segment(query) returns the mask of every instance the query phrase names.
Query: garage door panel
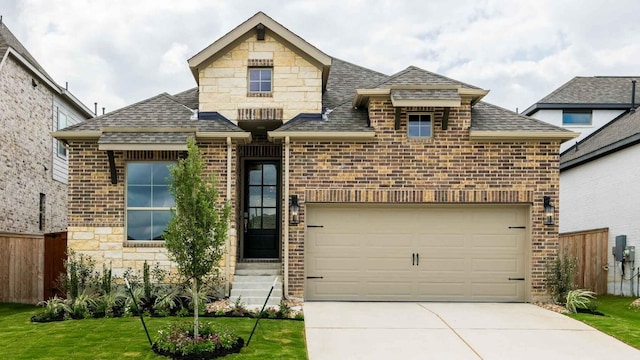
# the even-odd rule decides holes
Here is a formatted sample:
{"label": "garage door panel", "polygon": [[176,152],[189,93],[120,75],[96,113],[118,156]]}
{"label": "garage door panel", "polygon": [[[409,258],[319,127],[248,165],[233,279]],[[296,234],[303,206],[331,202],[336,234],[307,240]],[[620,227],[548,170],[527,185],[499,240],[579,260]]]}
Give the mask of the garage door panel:
{"label": "garage door panel", "polygon": [[509,273],[521,275],[520,270],[522,268],[520,260],[514,259],[486,258],[488,259],[473,259],[471,263],[472,265],[472,271],[475,273],[485,273],[483,274],[499,273],[503,274],[505,273]]}
{"label": "garage door panel", "polygon": [[[451,301],[524,301],[525,281],[509,281],[508,279],[525,277],[527,229],[509,229],[509,226],[527,226],[527,207],[495,207],[483,206],[449,207],[400,206],[327,205],[307,204],[308,224],[322,225],[322,228],[308,228],[305,249],[307,276],[323,276],[323,279],[306,280],[305,296],[308,300]],[[419,255],[419,264],[413,264],[413,254]]]}

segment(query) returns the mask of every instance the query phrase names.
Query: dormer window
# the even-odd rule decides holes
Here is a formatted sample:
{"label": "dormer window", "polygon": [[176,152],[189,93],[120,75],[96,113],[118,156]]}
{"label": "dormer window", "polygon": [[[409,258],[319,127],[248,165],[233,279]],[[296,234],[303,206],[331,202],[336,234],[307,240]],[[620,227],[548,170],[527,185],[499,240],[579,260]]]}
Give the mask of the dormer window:
{"label": "dormer window", "polygon": [[408,114],[408,138],[428,138],[432,137],[432,122],[432,114],[424,114],[426,113],[416,114]]}
{"label": "dormer window", "polygon": [[249,74],[248,85],[249,91],[247,92],[251,95],[265,96],[270,96],[272,89],[272,75],[273,69],[266,67],[260,67],[258,68],[249,68]]}

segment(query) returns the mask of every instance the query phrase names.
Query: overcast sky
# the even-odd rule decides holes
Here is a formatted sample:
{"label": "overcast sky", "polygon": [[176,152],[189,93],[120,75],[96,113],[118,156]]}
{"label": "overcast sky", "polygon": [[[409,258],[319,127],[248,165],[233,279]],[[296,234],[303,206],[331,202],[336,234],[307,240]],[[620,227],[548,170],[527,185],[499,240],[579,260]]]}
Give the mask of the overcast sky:
{"label": "overcast sky", "polygon": [[61,85],[68,81],[71,92],[92,109],[94,102],[110,111],[163,92],[174,93],[194,87],[196,83],[188,68],[187,59],[259,11],[264,11],[269,16],[329,55],[388,74],[392,74],[412,65],[490,90],[485,100],[512,110],[524,109],[575,76],[614,75],[639,75],[640,43],[640,1],[534,0],[529,1],[455,0],[308,0],[301,1],[193,0],[0,0],[0,12],[4,22],[52,77]]}

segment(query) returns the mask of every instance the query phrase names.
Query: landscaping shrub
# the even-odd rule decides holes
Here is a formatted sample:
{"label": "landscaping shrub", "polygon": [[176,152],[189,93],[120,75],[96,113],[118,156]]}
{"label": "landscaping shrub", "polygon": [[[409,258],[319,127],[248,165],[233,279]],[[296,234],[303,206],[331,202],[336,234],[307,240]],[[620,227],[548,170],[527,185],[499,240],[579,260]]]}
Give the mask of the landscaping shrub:
{"label": "landscaping shrub", "polygon": [[67,300],[55,296],[48,300],[41,302],[37,305],[45,307],[44,308],[43,312],[37,314],[31,317],[31,322],[42,322],[61,321],[65,319],[66,314],[72,311],[67,301]]}
{"label": "landscaping shrub", "polygon": [[576,288],[576,282],[575,282],[577,267],[577,259],[569,256],[568,251],[565,250],[557,255],[553,260],[547,263],[546,268],[546,283],[547,289],[551,295],[554,302],[562,304],[566,303],[566,297],[568,292]]}
{"label": "landscaping shrub", "polygon": [[238,353],[242,348],[245,340],[238,336],[230,329],[208,322],[199,323],[198,332],[199,335],[194,340],[194,324],[191,320],[187,322],[179,322],[173,323],[158,331],[158,335],[152,349],[157,353],[175,359],[211,359],[233,353]]}
{"label": "landscaping shrub", "polygon": [[575,289],[567,292],[566,299],[566,303],[565,307],[572,313],[577,313],[578,309],[582,309],[590,311],[593,311],[591,304],[594,299],[596,294],[592,291],[581,289]]}

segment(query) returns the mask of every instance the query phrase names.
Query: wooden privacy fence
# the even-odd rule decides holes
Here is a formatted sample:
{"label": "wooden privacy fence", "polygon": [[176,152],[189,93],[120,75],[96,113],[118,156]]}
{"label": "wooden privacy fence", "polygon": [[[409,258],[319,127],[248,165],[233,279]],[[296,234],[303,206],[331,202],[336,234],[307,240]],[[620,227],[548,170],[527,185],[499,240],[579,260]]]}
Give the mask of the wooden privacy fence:
{"label": "wooden privacy fence", "polygon": [[0,302],[9,302],[34,304],[44,299],[46,300],[56,294],[55,281],[58,275],[64,271],[64,262],[66,258],[66,232],[41,235],[0,234]]}
{"label": "wooden privacy fence", "polygon": [[577,283],[579,288],[592,290],[598,294],[607,294],[607,288],[608,248],[608,228],[598,229],[559,234],[559,251],[562,255],[564,251],[568,251],[569,256],[577,258],[578,266]]}
{"label": "wooden privacy fence", "polygon": [[6,235],[0,234],[0,302],[5,302],[28,303],[35,304],[42,299],[43,291],[44,247],[44,236],[40,235]]}

